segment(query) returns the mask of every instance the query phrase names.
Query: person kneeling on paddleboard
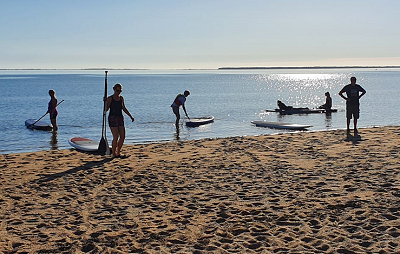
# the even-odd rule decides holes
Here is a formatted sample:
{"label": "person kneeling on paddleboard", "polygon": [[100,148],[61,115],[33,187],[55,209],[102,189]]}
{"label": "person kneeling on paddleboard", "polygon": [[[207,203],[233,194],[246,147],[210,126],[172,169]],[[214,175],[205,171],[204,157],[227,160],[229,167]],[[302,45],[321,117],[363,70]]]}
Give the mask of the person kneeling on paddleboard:
{"label": "person kneeling on paddleboard", "polygon": [[175,99],[171,106],[174,114],[175,114],[176,118],[176,125],[175,123],[176,128],[179,128],[179,124],[180,116],[179,108],[182,104],[182,107],[188,119],[190,119],[187,113],[185,106],[186,97],[190,95],[190,93],[187,89],[186,91],[185,89],[184,94],[178,94]]}
{"label": "person kneeling on paddleboard", "polygon": [[112,147],[112,153],[113,157],[121,157],[120,153],[124,142],[125,137],[125,133],[124,118],[122,112],[123,110],[131,119],[133,123],[134,119],[126,107],[125,108],[124,98],[120,95],[122,91],[122,84],[115,84],[113,88],[114,94],[107,98],[107,104],[106,111],[110,110],[109,116],[108,118],[109,126],[111,130],[113,136]]}

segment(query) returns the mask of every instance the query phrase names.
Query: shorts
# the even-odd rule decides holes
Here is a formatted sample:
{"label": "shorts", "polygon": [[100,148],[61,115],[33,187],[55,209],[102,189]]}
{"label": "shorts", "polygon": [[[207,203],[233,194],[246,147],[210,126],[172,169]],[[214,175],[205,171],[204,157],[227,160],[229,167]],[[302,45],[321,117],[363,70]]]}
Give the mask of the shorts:
{"label": "shorts", "polygon": [[174,114],[178,117],[180,117],[179,108],[180,107],[171,106]]}
{"label": "shorts", "polygon": [[109,127],[117,127],[124,126],[124,117],[122,116],[110,116],[108,117]]}
{"label": "shorts", "polygon": [[54,113],[50,113],[50,119],[56,119],[58,115],[58,112],[56,111],[52,112]]}
{"label": "shorts", "polygon": [[352,119],[352,116],[354,116],[354,119],[359,119],[359,115],[360,111],[359,109],[359,105],[347,104],[346,107],[346,115],[347,119]]}

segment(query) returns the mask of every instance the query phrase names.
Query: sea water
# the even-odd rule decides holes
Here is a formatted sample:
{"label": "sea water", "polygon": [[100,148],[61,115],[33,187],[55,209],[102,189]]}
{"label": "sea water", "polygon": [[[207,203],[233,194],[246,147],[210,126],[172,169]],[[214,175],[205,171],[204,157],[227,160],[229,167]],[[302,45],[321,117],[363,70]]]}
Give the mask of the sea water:
{"label": "sea water", "polygon": [[[310,131],[341,129],[346,128],[345,109],[345,101],[337,95],[342,87],[350,82],[350,77],[357,76],[357,82],[368,92],[361,100],[361,112],[358,127],[400,125],[400,110],[398,106],[400,69],[313,69],[311,70],[173,70],[169,71],[143,70],[109,70],[108,75],[108,95],[113,94],[112,86],[116,83],[121,83],[126,106],[136,120],[132,123],[128,117],[125,118],[126,132],[125,144],[134,144],[150,142],[157,142],[252,135],[273,134],[288,131],[257,127],[250,123],[255,120],[263,120],[312,125]],[[91,71],[83,70],[55,71],[45,70],[18,71],[4,70],[0,72],[0,96],[1,122],[0,154],[71,148],[67,141],[72,137],[84,137],[100,141],[102,131],[103,101],[105,85],[105,72],[101,70]],[[186,108],[190,118],[212,115],[216,118],[214,123],[195,128],[186,127],[183,120],[178,132],[175,126],[175,117],[170,106],[175,96],[187,89],[192,93],[187,99]],[[65,100],[58,108],[59,113],[58,120],[59,130],[55,132],[40,131],[27,129],[24,124],[25,120],[32,118],[38,119],[46,113],[49,98],[48,89],[55,89],[58,101]],[[282,116],[274,112],[265,112],[266,109],[275,109],[278,99],[291,106],[315,108],[324,103],[327,90],[331,94],[333,101],[333,108],[337,108],[339,112],[330,114],[289,115]],[[107,137],[110,143],[112,136],[107,125]],[[49,123],[49,115],[42,118]]]}

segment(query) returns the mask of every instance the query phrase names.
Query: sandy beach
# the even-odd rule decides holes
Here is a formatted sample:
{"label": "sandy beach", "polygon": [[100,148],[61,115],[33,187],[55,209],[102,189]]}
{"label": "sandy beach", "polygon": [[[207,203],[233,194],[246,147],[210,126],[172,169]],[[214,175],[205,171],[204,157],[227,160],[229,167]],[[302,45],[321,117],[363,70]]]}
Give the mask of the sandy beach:
{"label": "sandy beach", "polygon": [[131,157],[125,159],[112,159],[108,157],[80,152],[72,149],[1,155],[0,172],[0,253],[400,253],[400,126],[359,129],[361,138],[347,138],[344,130],[290,133],[269,136],[239,137],[125,146],[123,152]]}

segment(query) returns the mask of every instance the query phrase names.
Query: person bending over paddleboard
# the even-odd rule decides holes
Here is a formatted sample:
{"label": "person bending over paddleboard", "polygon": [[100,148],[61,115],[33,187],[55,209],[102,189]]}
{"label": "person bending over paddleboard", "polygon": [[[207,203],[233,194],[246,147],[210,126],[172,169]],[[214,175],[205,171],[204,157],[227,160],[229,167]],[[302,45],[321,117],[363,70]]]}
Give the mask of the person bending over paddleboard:
{"label": "person bending over paddleboard", "polygon": [[186,91],[185,89],[184,94],[178,94],[175,99],[171,106],[174,114],[175,114],[176,118],[176,125],[175,123],[176,128],[179,128],[179,124],[180,116],[179,108],[182,104],[182,107],[188,119],[190,119],[187,113],[185,106],[186,97],[190,95],[190,93],[187,89]]}
{"label": "person bending over paddleboard", "polygon": [[120,153],[124,142],[125,137],[125,133],[124,118],[122,112],[123,110],[131,119],[133,123],[134,119],[126,107],[125,108],[124,98],[120,95],[122,91],[122,85],[118,83],[114,85],[113,89],[115,93],[107,98],[107,104],[106,111],[110,110],[108,118],[109,126],[111,130],[113,136],[112,145],[112,153],[113,157],[121,157]]}
{"label": "person bending over paddleboard", "polygon": [[53,125],[53,130],[56,131],[58,130],[57,120],[58,112],[56,107],[58,102],[58,101],[56,97],[56,92],[53,90],[49,90],[49,94],[51,98],[51,99],[48,104],[48,109],[47,113],[49,113],[50,117],[51,124]]}

